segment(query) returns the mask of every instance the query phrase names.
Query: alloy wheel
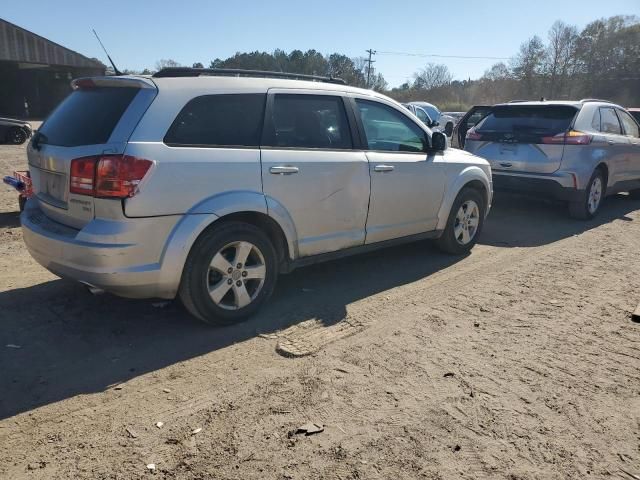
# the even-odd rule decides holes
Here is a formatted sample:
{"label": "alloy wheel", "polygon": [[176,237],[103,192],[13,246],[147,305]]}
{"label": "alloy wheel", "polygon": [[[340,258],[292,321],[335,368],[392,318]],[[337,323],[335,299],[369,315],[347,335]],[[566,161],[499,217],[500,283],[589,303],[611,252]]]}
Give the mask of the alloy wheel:
{"label": "alloy wheel", "polygon": [[602,180],[600,176],[596,176],[590,186],[589,190],[587,207],[590,214],[594,214],[597,210],[600,204],[602,197]]}
{"label": "alloy wheel", "polygon": [[266,266],[264,256],[257,246],[247,241],[238,241],[226,245],[213,256],[209,268],[207,278],[209,295],[215,304],[221,308],[229,310],[236,310],[246,307],[258,296],[263,287],[266,276]]}
{"label": "alloy wheel", "polygon": [[480,220],[479,215],[480,210],[477,204],[474,200],[466,200],[460,207],[456,215],[454,226],[454,235],[457,242],[461,245],[466,245],[472,241],[477,232]]}

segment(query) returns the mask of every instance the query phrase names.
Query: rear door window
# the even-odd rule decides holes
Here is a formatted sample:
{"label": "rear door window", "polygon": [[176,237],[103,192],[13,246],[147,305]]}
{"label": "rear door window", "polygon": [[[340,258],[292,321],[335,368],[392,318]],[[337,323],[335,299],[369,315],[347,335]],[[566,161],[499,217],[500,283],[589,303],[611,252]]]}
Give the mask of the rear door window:
{"label": "rear door window", "polygon": [[574,107],[561,105],[557,106],[553,105],[513,106],[495,106],[493,110],[476,128],[479,133],[489,133],[494,132],[520,134],[536,134],[553,135],[568,130],[577,111]]}
{"label": "rear door window", "polygon": [[340,96],[328,95],[288,94],[275,94],[274,99],[271,122],[269,121],[264,144],[267,146],[289,148],[332,149],[352,149],[352,140],[343,100]]}
{"label": "rear door window", "polygon": [[625,135],[637,138],[640,137],[639,127],[632,117],[628,113],[624,111],[618,110],[617,112],[622,124],[624,128],[624,133]]}
{"label": "rear door window", "polygon": [[619,120],[614,109],[609,107],[604,108],[600,108],[601,122],[601,132],[611,134],[616,134],[620,135],[622,132]]}
{"label": "rear door window", "polygon": [[367,143],[370,150],[408,152],[424,152],[426,145],[426,133],[407,117],[394,109],[378,102],[357,99],[356,101],[367,139]]}
{"label": "rear door window", "polygon": [[266,94],[224,94],[222,95],[208,95],[197,97],[188,102],[177,116],[164,138],[164,142],[169,146],[214,147],[259,147],[266,99]]}
{"label": "rear door window", "polygon": [[97,88],[75,90],[59,105],[39,129],[40,143],[66,147],[72,147],[107,143],[116,125],[140,89],[127,87],[101,87]]}

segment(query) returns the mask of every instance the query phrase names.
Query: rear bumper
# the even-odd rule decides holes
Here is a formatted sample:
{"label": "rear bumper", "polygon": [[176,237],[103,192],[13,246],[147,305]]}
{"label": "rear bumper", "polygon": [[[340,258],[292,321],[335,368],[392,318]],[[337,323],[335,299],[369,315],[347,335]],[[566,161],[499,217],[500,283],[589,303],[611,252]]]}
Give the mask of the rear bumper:
{"label": "rear bumper", "polygon": [[568,173],[563,173],[547,175],[534,175],[514,173],[494,172],[492,173],[494,190],[521,194],[570,202],[580,200],[584,194],[584,190],[577,189],[574,185],[574,179],[572,175]]}
{"label": "rear bumper", "polygon": [[167,276],[162,267],[165,244],[174,226],[179,220],[180,216],[132,219],[117,221],[93,220],[80,231],[51,220],[40,210],[37,199],[29,200],[21,216],[23,238],[30,253],[35,260],[56,275],[91,285],[123,297],[136,298],[172,298],[175,294],[175,278],[169,286],[164,283]]}

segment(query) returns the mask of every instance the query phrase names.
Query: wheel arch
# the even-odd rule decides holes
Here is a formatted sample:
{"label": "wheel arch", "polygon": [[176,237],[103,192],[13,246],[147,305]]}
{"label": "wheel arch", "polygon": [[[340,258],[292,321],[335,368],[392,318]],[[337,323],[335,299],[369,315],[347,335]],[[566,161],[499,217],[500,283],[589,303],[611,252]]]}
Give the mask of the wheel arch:
{"label": "wheel arch", "polygon": [[161,276],[159,281],[163,298],[169,298],[175,296],[178,290],[185,264],[190,251],[197,240],[205,231],[219,225],[223,222],[240,221],[254,225],[263,230],[274,244],[282,270],[286,272],[289,261],[297,257],[297,242],[291,219],[283,208],[276,208],[279,204],[272,199],[268,202],[265,196],[257,192],[231,192],[212,197],[201,202],[184,215],[174,228],[167,241],[161,259]]}
{"label": "wheel arch", "polygon": [[604,162],[600,162],[595,168],[594,171],[599,170],[603,171],[602,172],[605,177],[604,182],[605,190],[605,194],[609,186],[608,184],[610,176],[609,175],[609,169],[608,165]]}
{"label": "wheel arch", "polygon": [[465,168],[455,177],[445,193],[438,215],[438,219],[437,230],[444,230],[450,211],[455,200],[461,190],[468,187],[480,191],[485,201],[485,214],[488,213],[491,203],[492,190],[490,181],[485,172],[478,166],[472,165]]}

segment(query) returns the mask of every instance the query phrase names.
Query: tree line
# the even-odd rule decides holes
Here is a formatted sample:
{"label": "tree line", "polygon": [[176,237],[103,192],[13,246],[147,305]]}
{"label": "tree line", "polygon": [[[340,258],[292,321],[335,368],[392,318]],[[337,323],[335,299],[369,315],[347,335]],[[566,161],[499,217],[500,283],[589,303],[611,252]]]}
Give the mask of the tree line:
{"label": "tree line", "polygon": [[517,99],[525,100],[599,98],[611,100],[626,106],[640,106],[640,18],[633,16],[615,16],[590,22],[582,31],[561,21],[556,21],[549,30],[546,42],[536,35],[524,42],[514,56],[507,62],[496,63],[477,80],[454,80],[446,65],[429,64],[423,69],[415,73],[414,79],[386,93],[400,101],[422,100],[431,101],[448,110],[464,110],[473,104],[492,104]]}
{"label": "tree line", "polygon": [[[225,59],[217,58],[209,63],[208,68],[228,68],[266,70],[342,78],[350,85],[372,89],[383,92],[399,101],[425,100],[434,103],[444,110],[464,110],[475,104],[491,104],[517,99],[577,99],[589,97],[608,99],[627,106],[640,106],[640,19],[635,16],[614,16],[593,21],[580,31],[576,27],[557,20],[547,34],[546,42],[536,35],[524,42],[509,61],[496,63],[478,79],[455,80],[446,65],[430,63],[412,75],[411,79],[398,87],[390,89],[382,74],[368,70],[367,60],[363,57],[352,58],[340,53],[325,55],[315,50],[285,52],[279,49],[272,52],[257,51],[237,54]],[[178,62],[162,59],[155,64],[156,71],[165,67],[180,66]],[[204,64],[197,62],[192,66],[203,68]],[[152,73],[151,69],[140,73]]]}

